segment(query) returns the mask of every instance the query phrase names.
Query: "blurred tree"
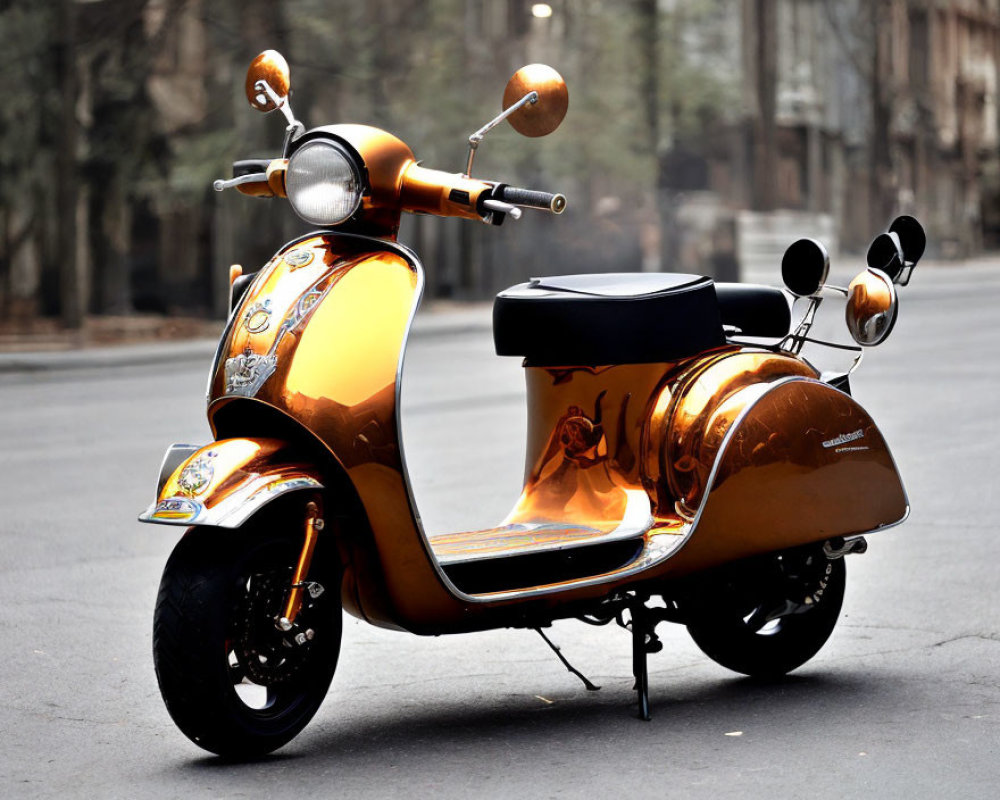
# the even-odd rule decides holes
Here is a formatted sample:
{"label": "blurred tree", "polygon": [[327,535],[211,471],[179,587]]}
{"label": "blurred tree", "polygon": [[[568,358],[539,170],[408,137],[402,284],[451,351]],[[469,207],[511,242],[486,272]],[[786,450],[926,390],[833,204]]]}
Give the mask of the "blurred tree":
{"label": "blurred tree", "polygon": [[26,0],[13,0],[0,6],[0,82],[5,87],[4,101],[0,106],[0,213],[3,238],[0,244],[0,310],[4,315],[18,319],[29,317],[39,311],[46,214],[51,204],[54,172],[55,126],[45,123],[60,112],[59,96],[56,91],[57,77],[52,58],[56,20],[55,7]]}
{"label": "blurred tree", "polygon": [[[832,210],[816,199],[835,184],[820,172],[849,157],[852,177],[868,182],[869,204],[846,203],[846,216],[883,217],[898,200],[899,124],[915,98],[921,128],[915,150],[937,153],[959,173],[953,194],[975,223],[976,183],[987,138],[978,108],[997,108],[979,62],[959,63],[955,43],[996,40],[996,2],[980,18],[966,14],[957,0],[930,5],[913,0],[746,0],[737,16],[729,0],[556,0],[540,5],[526,0],[272,0],[0,0],[0,79],[7,90],[0,116],[0,310],[8,319],[46,312],[75,327],[85,312],[114,313],[142,310],[225,313],[226,264],[238,260],[250,268],[267,260],[279,239],[308,229],[283,202],[254,201],[209,189],[237,158],[276,154],[284,121],[249,112],[241,90],[245,65],[267,46],[285,51],[291,66],[295,112],[310,125],[351,121],[383,127],[399,135],[427,165],[457,171],[464,167],[467,136],[497,112],[504,81],[526,61],[548,61],[564,75],[571,90],[570,112],[561,129],[544,141],[524,141],[505,126],[493,132],[478,154],[474,174],[567,192],[571,209],[556,225],[531,212],[511,231],[427,218],[407,221],[403,233],[429,261],[428,292],[477,298],[540,269],[551,272],[676,267],[678,252],[698,269],[703,253],[686,242],[692,196],[700,195],[702,221],[749,206],[765,210],[786,203],[816,211]],[[864,105],[867,131],[846,143],[830,99],[849,82],[840,75],[831,87],[808,86],[823,79],[824,49],[833,37],[864,87],[849,113]],[[907,49],[926,54],[911,59],[910,73],[927,77],[901,101]],[[805,99],[812,118],[780,109]],[[911,48],[907,14],[926,44]]]}

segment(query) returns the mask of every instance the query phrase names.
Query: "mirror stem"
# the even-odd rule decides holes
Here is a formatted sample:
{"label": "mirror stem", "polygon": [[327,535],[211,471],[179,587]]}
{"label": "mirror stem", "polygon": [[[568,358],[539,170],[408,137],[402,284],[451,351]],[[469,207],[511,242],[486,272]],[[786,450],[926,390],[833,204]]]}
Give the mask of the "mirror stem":
{"label": "mirror stem", "polygon": [[303,124],[297,120],[293,120],[286,128],[282,151],[282,157],[287,158],[291,144],[301,136],[305,132],[305,128]]}
{"label": "mirror stem", "polygon": [[537,102],[539,97],[538,92],[532,90],[506,109],[500,114],[469,137],[469,152],[466,169],[462,177],[470,178],[474,157],[479,145],[487,133],[524,106],[530,103],[533,104]]}
{"label": "mirror stem", "polygon": [[295,117],[288,102],[288,97],[279,97],[266,80],[258,80],[254,85],[255,91],[265,94],[270,101],[274,104],[275,108],[279,109],[285,117],[288,124],[287,134],[289,141],[297,137],[292,135],[295,130],[304,131],[304,126]]}

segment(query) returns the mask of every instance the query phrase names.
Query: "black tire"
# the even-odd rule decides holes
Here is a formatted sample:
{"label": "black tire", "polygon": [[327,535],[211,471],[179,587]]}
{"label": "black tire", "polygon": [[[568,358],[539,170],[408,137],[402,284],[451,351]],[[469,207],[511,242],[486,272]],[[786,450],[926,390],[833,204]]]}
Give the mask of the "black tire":
{"label": "black tire", "polygon": [[[266,754],[284,745],[301,731],[321,705],[337,667],[342,629],[339,577],[333,550],[320,538],[307,579],[320,583],[325,591],[313,600],[307,593],[293,632],[281,634],[272,620],[280,614],[301,545],[302,513],[283,504],[285,511],[280,524],[273,514],[239,529],[193,528],[179,542],[165,566],[154,614],[153,657],[161,693],[172,718],[184,734],[205,750],[230,758],[250,758]],[[315,635],[303,644],[294,644],[294,634],[311,628]],[[247,692],[255,692],[258,697],[247,699]]]}
{"label": "black tire", "polygon": [[[769,592],[767,599],[749,599],[746,591],[734,592],[730,602],[720,602],[710,612],[688,625],[688,631],[699,648],[716,663],[733,671],[757,678],[777,678],[797,668],[815,656],[831,635],[840,614],[846,586],[844,558],[828,561],[819,550],[804,554],[787,554],[777,557],[765,574],[771,577],[771,583],[757,587],[758,598]],[[811,602],[794,613],[779,617],[755,630],[751,616],[763,606],[774,608],[786,599],[800,603],[806,595]],[[774,567],[787,570],[789,561],[794,574],[790,576],[782,572],[778,582],[788,590],[782,597],[774,594]],[[802,573],[808,569],[812,574],[803,582]]]}

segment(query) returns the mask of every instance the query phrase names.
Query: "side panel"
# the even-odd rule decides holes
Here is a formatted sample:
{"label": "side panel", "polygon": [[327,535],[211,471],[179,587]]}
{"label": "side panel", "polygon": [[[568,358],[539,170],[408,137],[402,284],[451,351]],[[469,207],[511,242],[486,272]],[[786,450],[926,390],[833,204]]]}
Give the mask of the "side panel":
{"label": "side panel", "polygon": [[777,384],[748,404],[727,434],[708,481],[709,491],[698,513],[689,541],[670,561],[670,574],[689,572],[739,558],[841,536],[864,533],[901,522],[908,514],[908,501],[889,449],[871,417],[849,396],[815,379],[791,378]]}
{"label": "side panel", "polygon": [[629,490],[644,491],[639,454],[644,423],[656,391],[676,365],[665,363],[570,368],[532,367],[526,368],[528,423],[524,487],[520,500],[503,524],[544,520],[554,520],[598,526],[604,523],[614,527],[623,519]]}
{"label": "side panel", "polygon": [[324,234],[297,241],[276,255],[249,288],[223,343],[210,385],[210,421],[223,406],[246,397],[265,404],[292,418],[322,442],[346,471],[362,502],[375,540],[364,547],[365,571],[377,570],[384,579],[357,582],[363,612],[373,622],[420,631],[430,619],[439,622],[462,618],[466,606],[447,589],[414,515],[400,444],[397,409],[398,383],[406,337],[423,286],[420,268],[404,249],[379,241],[356,236]]}

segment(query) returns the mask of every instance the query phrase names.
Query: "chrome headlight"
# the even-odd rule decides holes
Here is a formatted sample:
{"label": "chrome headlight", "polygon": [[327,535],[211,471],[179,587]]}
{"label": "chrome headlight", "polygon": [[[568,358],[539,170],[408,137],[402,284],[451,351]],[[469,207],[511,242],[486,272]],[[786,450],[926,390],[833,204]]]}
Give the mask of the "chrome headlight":
{"label": "chrome headlight", "polygon": [[319,139],[307,142],[290,157],[285,178],[287,196],[295,212],[308,223],[324,226],[338,225],[352,216],[361,202],[362,186],[360,175],[354,161],[341,146],[331,141]]}

